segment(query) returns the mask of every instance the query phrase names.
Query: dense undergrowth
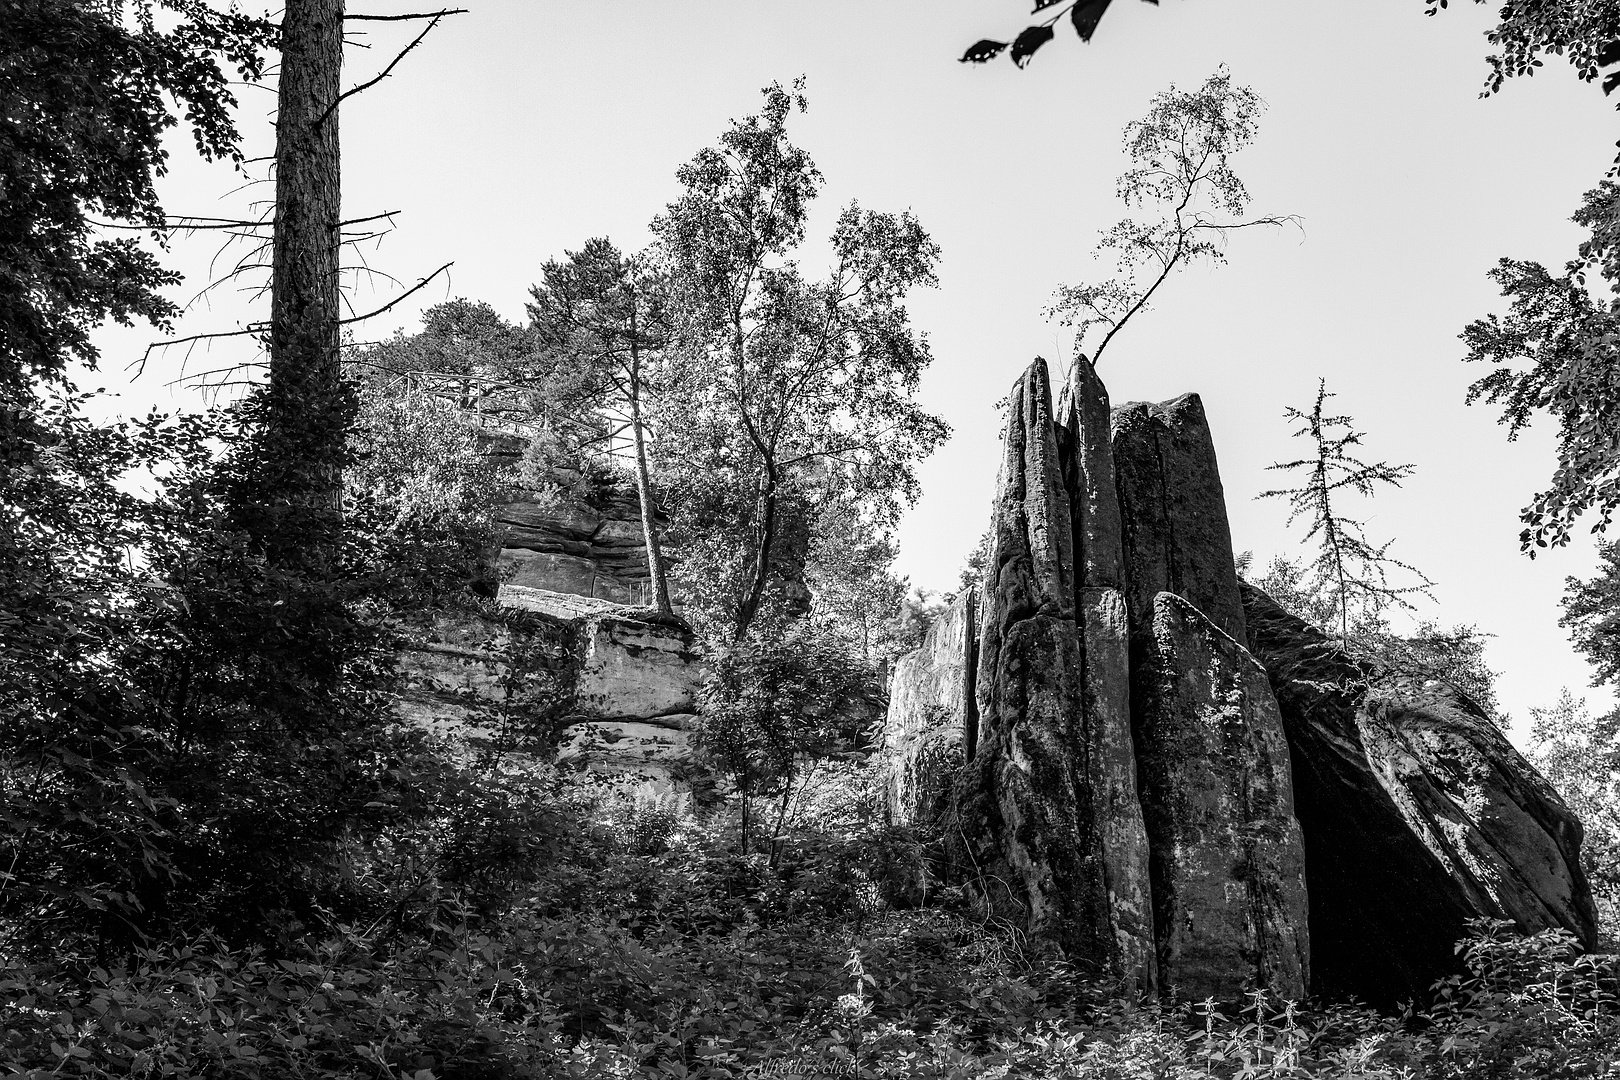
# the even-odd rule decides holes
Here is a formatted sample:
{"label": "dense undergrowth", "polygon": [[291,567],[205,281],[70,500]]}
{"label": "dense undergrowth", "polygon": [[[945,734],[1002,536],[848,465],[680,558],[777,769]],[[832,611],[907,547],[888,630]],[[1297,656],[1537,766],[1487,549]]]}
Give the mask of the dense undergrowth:
{"label": "dense undergrowth", "polygon": [[[702,818],[642,792],[593,787],[540,770],[490,780],[483,802],[506,810],[456,828],[466,851],[506,852],[454,886],[410,874],[391,851],[350,852],[353,872],[391,885],[390,900],[364,921],[333,921],[327,933],[245,945],[205,932],[115,955],[0,959],[0,1075],[22,1077],[699,1077],[774,1076],[1175,1078],[1620,1077],[1620,966],[1614,956],[1584,956],[1559,932],[1521,939],[1502,924],[1479,923],[1462,949],[1467,971],[1398,1018],[1347,1005],[1300,1005],[1253,995],[1245,1002],[1126,1003],[1090,973],[1028,947],[1013,928],[981,922],[966,899],[945,888],[931,907],[899,908],[884,899],[920,856],[915,836],[871,825],[860,770],[851,766],[814,781],[798,821],[745,856],[736,851],[737,818],[721,811]],[[519,833],[533,841],[517,851],[508,841]]]}

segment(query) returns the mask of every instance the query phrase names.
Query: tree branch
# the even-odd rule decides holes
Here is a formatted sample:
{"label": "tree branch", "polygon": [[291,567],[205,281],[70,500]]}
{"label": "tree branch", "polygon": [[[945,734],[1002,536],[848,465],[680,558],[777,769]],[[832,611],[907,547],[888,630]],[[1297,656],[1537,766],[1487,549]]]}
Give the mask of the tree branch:
{"label": "tree branch", "polygon": [[339,325],[346,325],[365,320],[388,311],[402,301],[428,284],[435,278],[453,266],[453,262],[445,264],[400,295],[381,307],[369,313],[339,320]]}
{"label": "tree branch", "polygon": [[418,46],[445,15],[455,12],[442,12],[431,16],[432,20],[414,40],[409,44],[374,78],[340,94],[327,108],[314,124],[316,128],[320,128],[334,112],[342,101],[359,93],[377,84],[390,75],[392,71],[408,53]]}
{"label": "tree branch", "polygon": [[347,20],[360,21],[389,22],[428,19],[437,19],[450,15],[467,13],[468,9],[444,9],[436,12],[399,14],[395,15],[347,14],[343,17]]}

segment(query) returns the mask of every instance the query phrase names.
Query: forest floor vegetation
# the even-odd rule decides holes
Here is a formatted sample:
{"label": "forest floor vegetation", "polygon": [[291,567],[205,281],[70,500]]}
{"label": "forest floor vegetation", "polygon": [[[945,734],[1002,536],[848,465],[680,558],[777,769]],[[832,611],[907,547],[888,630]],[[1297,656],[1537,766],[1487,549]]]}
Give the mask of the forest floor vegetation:
{"label": "forest floor vegetation", "polygon": [[[357,872],[393,887],[370,918],[333,922],[325,932],[245,945],[208,930],[99,958],[93,951],[0,961],[0,1077],[386,1077],[395,1078],[836,1076],[929,1078],[1068,1077],[1101,1080],[1203,1080],[1207,1078],[1620,1077],[1620,958],[1581,954],[1567,934],[1514,935],[1506,925],[1481,922],[1460,948],[1467,970],[1397,1017],[1344,1003],[1282,1003],[1257,992],[1237,1003],[1121,1000],[1105,980],[1033,947],[1012,927],[982,921],[964,889],[933,888],[928,907],[896,904],[928,860],[926,838],[877,825],[864,767],[830,768],[811,781],[794,821],[739,853],[736,809],[694,814],[686,804],[636,788],[538,772],[488,783],[478,802],[510,811],[462,822],[458,843],[511,855],[452,885],[390,861],[384,849],[350,853]],[[479,829],[540,840],[516,849]]]}

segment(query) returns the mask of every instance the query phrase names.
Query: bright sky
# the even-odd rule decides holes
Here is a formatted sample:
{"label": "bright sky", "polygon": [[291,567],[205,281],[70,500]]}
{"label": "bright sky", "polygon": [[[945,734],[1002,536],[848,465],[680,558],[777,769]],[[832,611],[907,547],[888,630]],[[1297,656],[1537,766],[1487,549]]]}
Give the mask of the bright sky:
{"label": "bright sky", "polygon": [[[1183,274],[1111,345],[1101,367],[1115,403],[1200,392],[1213,425],[1237,545],[1261,559],[1297,549],[1280,504],[1252,500],[1277,480],[1265,464],[1298,454],[1281,416],[1286,405],[1308,406],[1320,375],[1366,433],[1369,458],[1414,463],[1416,477],[1365,508],[1371,536],[1436,580],[1438,601],[1419,614],[1487,630],[1503,703],[1524,733],[1529,706],[1552,704],[1563,686],[1583,694],[1589,673],[1556,624],[1563,577],[1592,570],[1589,544],[1530,560],[1518,554],[1518,510],[1552,473],[1550,430],[1507,444],[1491,410],[1463,405],[1466,384],[1483,373],[1459,363],[1461,327],[1502,304],[1484,274],[1503,255],[1562,264],[1580,238],[1568,217],[1609,165],[1618,130],[1613,104],[1560,63],[1481,101],[1491,9],[1462,3],[1426,19],[1422,0],[1208,0],[1113,4],[1089,47],[1064,28],[1026,70],[955,62],[971,41],[1017,33],[1028,11],[1014,0],[460,0],[471,12],[446,21],[381,84],[343,106],[345,216],[401,210],[398,226],[366,259],[407,283],[453,260],[448,288],[436,284],[368,325],[368,338],[415,326],[421,307],[458,295],[487,301],[515,321],[542,262],[604,234],[629,251],[648,242],[647,222],[678,192],[673,171],[736,117],[757,110],[762,85],[806,75],[811,109],[790,128],[828,178],[811,234],[822,237],[840,205],[914,211],[944,250],[940,286],[910,304],[936,355],[922,397],[956,429],[953,440],[921,469],[925,494],[902,526],[900,568],[918,586],[948,590],[986,522],[998,458],[996,401],[1035,354],[1062,362],[1072,343],[1040,314],[1056,284],[1105,275],[1089,255],[1099,232],[1124,214],[1114,194],[1122,128],[1171,82],[1191,90],[1222,63],[1269,102],[1257,144],[1235,160],[1260,213],[1299,214],[1304,230],[1237,237],[1225,268]],[[228,169],[194,165],[180,140],[164,199],[170,212],[236,214],[245,198]],[[368,78],[413,36],[415,24],[372,25],[373,49],[349,51],[348,83]],[[164,385],[180,372],[173,353],[121,392],[126,410],[189,401]],[[224,294],[186,318],[181,333],[228,328],[263,313]],[[177,241],[172,262],[189,274],[185,297],[209,280],[212,240]],[[109,331],[102,383],[122,383],[122,365],[151,335]],[[246,89],[242,125],[268,154],[270,93]],[[350,0],[352,10],[388,13],[422,9],[403,0]],[[224,344],[189,358],[191,372],[241,356]],[[388,298],[383,284],[354,301],[364,311]]]}

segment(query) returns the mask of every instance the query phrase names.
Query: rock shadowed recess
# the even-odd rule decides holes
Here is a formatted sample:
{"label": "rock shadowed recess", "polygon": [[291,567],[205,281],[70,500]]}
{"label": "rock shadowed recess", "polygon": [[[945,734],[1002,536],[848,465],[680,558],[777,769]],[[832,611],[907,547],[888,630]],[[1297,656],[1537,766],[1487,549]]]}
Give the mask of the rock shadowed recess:
{"label": "rock shadowed recess", "polygon": [[1580,826],[1550,787],[1465,696],[1446,684],[1388,677],[1348,659],[1318,630],[1283,610],[1260,589],[1243,584],[1250,647],[1265,666],[1279,703],[1294,762],[1296,810],[1305,832],[1315,992],[1329,996],[1355,996],[1384,1006],[1423,996],[1434,980],[1458,968],[1452,944],[1465,933],[1465,921],[1481,915],[1512,919],[1523,932],[1564,927],[1589,947],[1595,943],[1595,914],[1579,860]]}
{"label": "rock shadowed recess", "polygon": [[973,590],[964,590],[933,623],[919,648],[898,660],[890,677],[888,707],[882,730],[882,751],[885,763],[885,797],[889,819],[900,825],[937,822],[947,811],[951,784],[964,759],[965,732],[976,720],[974,693],[978,598]]}
{"label": "rock shadowed recess", "polygon": [[1180,596],[1163,591],[1157,595],[1143,659],[1135,682],[1143,807],[1152,851],[1152,887],[1161,985],[1183,1000],[1233,999],[1247,980],[1295,1001],[1305,996],[1309,966],[1304,842],[1294,812],[1288,748],[1276,702],[1263,669],[1250,654]]}

